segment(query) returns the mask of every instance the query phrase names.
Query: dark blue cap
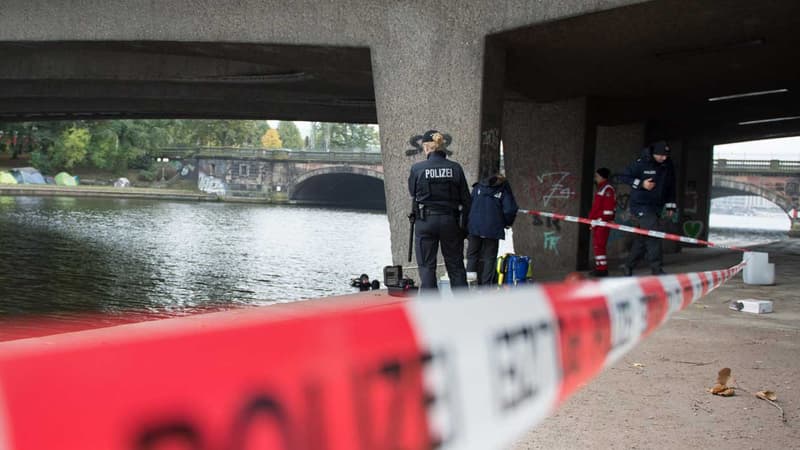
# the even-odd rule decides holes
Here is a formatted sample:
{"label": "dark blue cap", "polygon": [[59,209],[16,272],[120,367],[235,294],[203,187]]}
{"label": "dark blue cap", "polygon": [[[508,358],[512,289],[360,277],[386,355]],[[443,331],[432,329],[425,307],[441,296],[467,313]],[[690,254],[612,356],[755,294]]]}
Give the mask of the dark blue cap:
{"label": "dark blue cap", "polygon": [[433,136],[438,133],[440,132],[438,131],[433,129],[426,131],[423,135],[423,137],[421,142],[425,143],[426,142],[433,142]]}
{"label": "dark blue cap", "polygon": [[667,141],[657,141],[650,145],[653,155],[665,155],[670,156],[670,148],[666,142]]}

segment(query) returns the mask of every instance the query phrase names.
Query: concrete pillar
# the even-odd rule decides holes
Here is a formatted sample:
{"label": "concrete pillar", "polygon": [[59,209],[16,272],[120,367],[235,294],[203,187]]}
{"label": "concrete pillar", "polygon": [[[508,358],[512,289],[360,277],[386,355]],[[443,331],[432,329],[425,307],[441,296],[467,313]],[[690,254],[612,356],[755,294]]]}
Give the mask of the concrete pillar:
{"label": "concrete pillar", "polygon": [[[411,205],[407,182],[410,166],[424,157],[421,153],[408,155],[407,150],[414,150],[408,139],[429,129],[435,129],[452,136],[450,158],[458,162],[464,167],[468,183],[473,184],[478,178],[481,150],[481,126],[488,130],[497,129],[498,139],[487,138],[486,154],[490,154],[499,144],[499,126],[494,125],[498,119],[490,114],[482,121],[482,109],[493,112],[501,101],[492,96],[502,95],[502,90],[492,86],[499,79],[494,75],[491,82],[484,82],[484,58],[503,60],[503,56],[485,52],[484,33],[471,29],[463,24],[444,29],[441,15],[427,14],[425,9],[415,4],[402,2],[393,6],[393,15],[402,19],[388,26],[378,43],[372,47],[372,60],[378,120],[380,127],[388,215],[391,235],[393,264],[406,264],[409,228],[407,218]],[[487,169],[492,163],[490,157],[485,157]],[[485,90],[490,96],[482,95]]]}
{"label": "concrete pillar", "polygon": [[[617,201],[616,215],[615,222],[622,224],[631,225],[629,207],[630,185],[614,182],[614,175],[619,174],[639,156],[645,144],[645,123],[633,123],[616,126],[598,126],[597,131],[597,140],[595,160],[595,168],[606,167],[612,171],[612,181],[616,189]],[[608,258],[620,260],[626,257],[630,248],[632,234],[612,229],[608,243]]]}
{"label": "concrete pillar", "polygon": [[[683,234],[682,228],[683,222],[687,220],[684,216],[684,203],[683,201],[686,189],[686,175],[688,168],[692,161],[688,154],[688,150],[685,140],[678,138],[669,138],[668,142],[671,149],[671,155],[675,172],[677,212],[671,217],[663,216],[663,231],[675,234]],[[678,253],[682,247],[681,243],[669,240],[662,240],[662,248],[664,253]]]}
{"label": "concrete pillar", "polygon": [[[589,117],[588,100],[582,98],[548,103],[507,102],[504,110],[503,137],[506,172],[521,208],[577,215],[588,212],[593,194],[592,179],[595,143],[595,129]],[[589,228],[584,225],[535,219],[531,217],[519,217],[514,227],[514,244],[516,253],[532,256],[534,276],[558,276],[574,270],[587,268],[589,261]]]}
{"label": "concrete pillar", "polygon": [[706,240],[708,239],[709,217],[710,213],[713,170],[713,145],[699,141],[690,140],[683,141],[684,154],[680,166],[678,208],[680,215],[680,226],[677,231],[678,233]]}
{"label": "concrete pillar", "polygon": [[504,88],[506,60],[506,49],[494,38],[487,38],[484,56],[484,76],[482,82],[480,151],[479,160],[479,178],[483,179],[498,172],[500,160],[500,144],[502,133]]}

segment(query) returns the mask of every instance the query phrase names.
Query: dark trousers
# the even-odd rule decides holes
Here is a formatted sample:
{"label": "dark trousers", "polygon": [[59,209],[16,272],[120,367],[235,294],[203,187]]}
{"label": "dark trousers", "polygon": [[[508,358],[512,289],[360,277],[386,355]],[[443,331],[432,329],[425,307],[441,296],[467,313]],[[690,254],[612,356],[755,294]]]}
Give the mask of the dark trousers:
{"label": "dark trousers", "polygon": [[467,258],[467,272],[477,272],[477,280],[479,285],[489,285],[494,284],[494,278],[496,271],[496,261],[499,245],[499,239],[483,238],[478,236],[468,235]]}
{"label": "dark trousers", "polygon": [[[656,238],[635,234],[633,240],[631,251],[628,260],[626,264],[629,268],[634,269],[638,261],[646,255],[648,262],[653,273],[659,273],[662,269],[662,241]],[[644,213],[642,216],[637,215],[632,218],[632,224],[636,227],[656,231],[661,231],[659,217],[654,213]]]}
{"label": "dark trousers", "polygon": [[452,289],[467,287],[466,272],[463,261],[464,243],[463,236],[458,224],[456,215],[448,215],[428,214],[424,220],[417,220],[415,226],[415,247],[421,284],[421,289],[437,289],[436,266],[436,258],[440,242],[443,257]]}

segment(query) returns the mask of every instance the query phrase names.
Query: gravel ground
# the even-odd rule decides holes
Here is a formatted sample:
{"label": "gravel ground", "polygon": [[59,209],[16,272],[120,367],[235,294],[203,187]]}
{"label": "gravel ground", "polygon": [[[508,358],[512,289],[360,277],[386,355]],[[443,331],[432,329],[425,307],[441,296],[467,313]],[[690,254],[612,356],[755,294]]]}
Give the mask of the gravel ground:
{"label": "gravel ground", "polygon": [[[755,248],[768,253],[777,270],[776,286],[746,286],[739,276],[674,316],[630,353],[580,390],[548,418],[516,443],[512,449],[555,449],[592,448],[637,449],[661,448],[676,449],[777,449],[800,448],[800,278],[800,240],[786,240]],[[666,257],[665,269],[671,273],[721,269],[734,265],[742,255],[715,249],[685,249],[682,253]],[[748,298],[773,300],[775,313],[758,315],[733,311],[728,308],[729,301]],[[705,391],[714,385],[718,371],[724,367],[731,368],[734,381],[728,385],[738,386],[734,397],[717,397]],[[771,390],[777,394],[777,403],[785,413],[785,424],[777,407],[753,396],[754,391]]]}

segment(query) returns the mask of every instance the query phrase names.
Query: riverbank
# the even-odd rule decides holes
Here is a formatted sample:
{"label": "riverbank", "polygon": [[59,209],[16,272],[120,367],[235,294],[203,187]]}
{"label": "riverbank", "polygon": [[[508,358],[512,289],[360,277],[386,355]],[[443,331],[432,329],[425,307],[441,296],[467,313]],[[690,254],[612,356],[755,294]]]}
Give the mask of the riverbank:
{"label": "riverbank", "polygon": [[[120,188],[109,186],[68,186],[20,184],[16,185],[0,185],[0,196],[57,196],[144,199],[182,200],[201,201],[217,201],[222,199],[216,195],[197,191],[173,189],[128,187]],[[231,201],[227,197],[225,201]]]}

